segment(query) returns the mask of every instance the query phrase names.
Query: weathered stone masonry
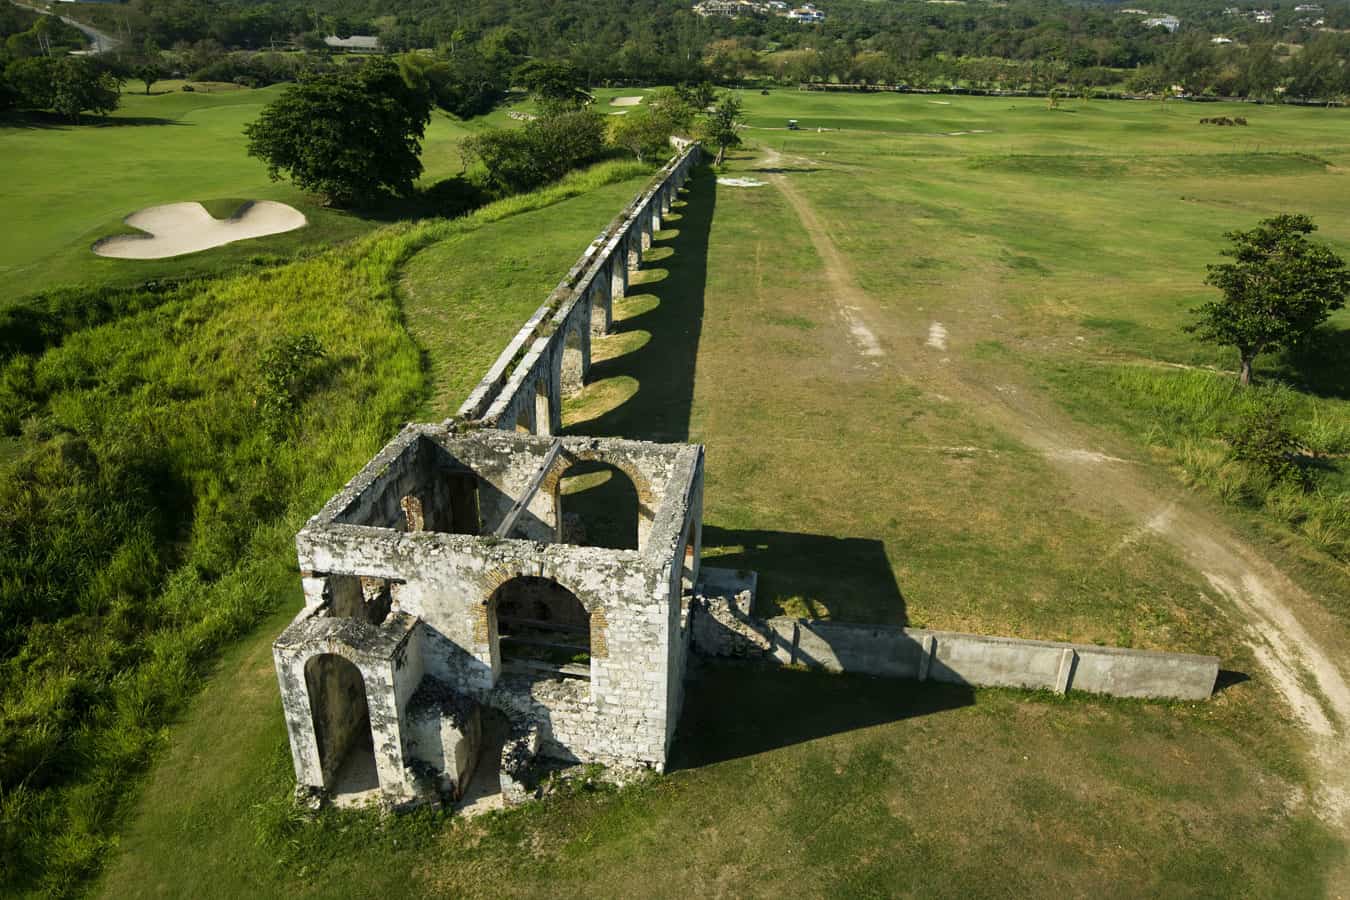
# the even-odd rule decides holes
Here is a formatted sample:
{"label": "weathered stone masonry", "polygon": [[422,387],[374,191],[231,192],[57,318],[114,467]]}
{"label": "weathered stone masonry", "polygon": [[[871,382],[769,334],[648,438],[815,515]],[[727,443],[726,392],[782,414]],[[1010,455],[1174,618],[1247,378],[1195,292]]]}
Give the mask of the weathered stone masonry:
{"label": "weathered stone masonry", "polygon": [[[690,627],[686,597],[699,577],[704,452],[701,447],[579,437],[557,438],[563,395],[581,388],[589,370],[591,334],[609,331],[613,305],[702,151],[695,144],[680,151],[597,238],[511,342],[452,421],[407,427],[296,536],[306,606],[273,646],[299,788],[316,796],[358,796],[395,806],[457,798],[473,774],[483,737],[484,710],[505,713],[512,727],[501,756],[500,784],[507,799],[522,797],[535,757],[663,769],[680,712]],[[571,544],[560,509],[559,484],[570,465],[602,462],[632,480],[638,500],[637,550]]]}

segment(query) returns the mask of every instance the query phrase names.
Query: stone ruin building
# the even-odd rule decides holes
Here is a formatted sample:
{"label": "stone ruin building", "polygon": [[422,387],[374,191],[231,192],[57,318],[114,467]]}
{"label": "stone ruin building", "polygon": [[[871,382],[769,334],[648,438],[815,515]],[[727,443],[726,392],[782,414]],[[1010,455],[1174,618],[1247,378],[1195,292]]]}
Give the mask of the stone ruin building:
{"label": "stone ruin building", "polygon": [[[502,772],[519,780],[537,754],[562,760],[664,768],[680,710],[689,631],[684,596],[698,578],[703,458],[701,447],[585,438],[551,438],[494,430],[460,433],[434,426],[409,426],[298,534],[306,607],[273,646],[298,780],[318,792],[356,793],[377,784],[381,799],[394,805],[459,796],[479,754],[485,708],[502,711],[511,724],[503,755],[520,764]],[[636,550],[569,544],[558,485],[568,469],[582,462],[604,464],[632,480],[639,499]]]}
{"label": "stone ruin building", "polygon": [[[499,769],[500,790],[508,803],[523,798],[539,759],[664,770],[681,707],[690,629],[688,595],[699,576],[703,474],[702,447],[580,437],[557,438],[563,396],[580,388],[589,370],[590,334],[609,331],[612,308],[701,151],[696,144],[682,150],[588,248],[551,296],[514,338],[453,420],[442,425],[409,425],[303,528],[296,539],[306,605],[273,646],[299,789],[314,796],[397,806],[460,799],[477,765]],[[560,481],[577,463],[603,467],[630,481],[637,497],[634,547],[583,546],[584,525],[563,515]]]}

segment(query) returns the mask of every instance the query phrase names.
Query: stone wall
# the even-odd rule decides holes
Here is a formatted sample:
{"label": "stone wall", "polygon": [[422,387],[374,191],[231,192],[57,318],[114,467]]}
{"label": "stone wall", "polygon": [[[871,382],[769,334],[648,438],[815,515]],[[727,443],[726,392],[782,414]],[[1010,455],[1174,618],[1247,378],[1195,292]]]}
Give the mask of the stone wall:
{"label": "stone wall", "polygon": [[699,143],[685,145],[589,245],[544,302],[508,344],[456,414],[460,422],[510,430],[518,425],[535,434],[555,434],[560,428],[562,398],[581,389],[590,369],[590,334],[607,334],[612,324],[612,300],[625,295],[629,271],[638,268],[641,251],[650,246],[652,238],[702,153]]}
{"label": "stone wall", "polygon": [[1123,697],[1198,700],[1211,696],[1219,670],[1218,657],[978,635],[889,626],[849,624],[778,617],[761,620],[750,615],[750,591],[727,586],[736,580],[723,575],[721,581],[706,581],[707,570],[694,603],[693,648],[702,655],[754,659],[826,670],[914,680],[931,680],[965,684],[1051,690],[1061,693],[1073,690]]}

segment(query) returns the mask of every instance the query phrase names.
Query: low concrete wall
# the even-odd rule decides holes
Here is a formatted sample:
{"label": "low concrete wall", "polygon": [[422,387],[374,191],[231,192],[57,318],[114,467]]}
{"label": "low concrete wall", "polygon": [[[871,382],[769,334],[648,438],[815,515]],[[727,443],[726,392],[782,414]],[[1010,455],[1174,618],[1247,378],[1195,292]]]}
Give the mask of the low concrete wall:
{"label": "low concrete wall", "polygon": [[1211,696],[1219,671],[1218,657],[988,636],[889,626],[851,624],[786,618],[757,619],[749,616],[749,597],[696,591],[692,632],[693,648],[702,655],[756,658],[826,670],[914,680],[931,680],[972,685],[1054,690],[1059,693],[1075,690],[1121,697],[1201,700]]}

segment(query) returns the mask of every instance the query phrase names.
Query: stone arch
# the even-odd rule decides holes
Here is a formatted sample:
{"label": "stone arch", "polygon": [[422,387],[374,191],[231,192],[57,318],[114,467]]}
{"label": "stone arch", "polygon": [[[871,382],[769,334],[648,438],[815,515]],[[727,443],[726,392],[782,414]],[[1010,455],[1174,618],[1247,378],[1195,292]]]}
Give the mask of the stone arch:
{"label": "stone arch", "polygon": [[518,572],[509,575],[503,570],[494,570],[487,582],[492,585],[481,603],[483,628],[494,673],[509,672],[524,674],[560,674],[566,677],[592,678],[596,658],[604,656],[606,619],[600,607],[555,578]]}
{"label": "stone arch", "polygon": [[636,500],[636,545],[630,549],[641,550],[645,545],[652,526],[658,501],[650,481],[641,470],[626,460],[610,458],[597,451],[583,449],[571,453],[558,461],[542,482],[541,490],[551,493],[555,499],[556,520],[560,530],[558,539],[564,542],[564,535],[560,532],[563,526],[561,496],[561,482],[573,468],[583,463],[595,463],[622,474],[632,486]]}
{"label": "stone arch", "polygon": [[557,473],[555,491],[560,540],[565,543],[614,549],[639,549],[643,506],[636,480],[627,471],[610,461],[575,460]]}
{"label": "stone arch", "polygon": [[304,661],[304,676],[309,699],[311,720],[324,788],[333,793],[351,794],[379,788],[379,781],[365,676],[358,665],[343,653],[325,652],[313,655]]}

